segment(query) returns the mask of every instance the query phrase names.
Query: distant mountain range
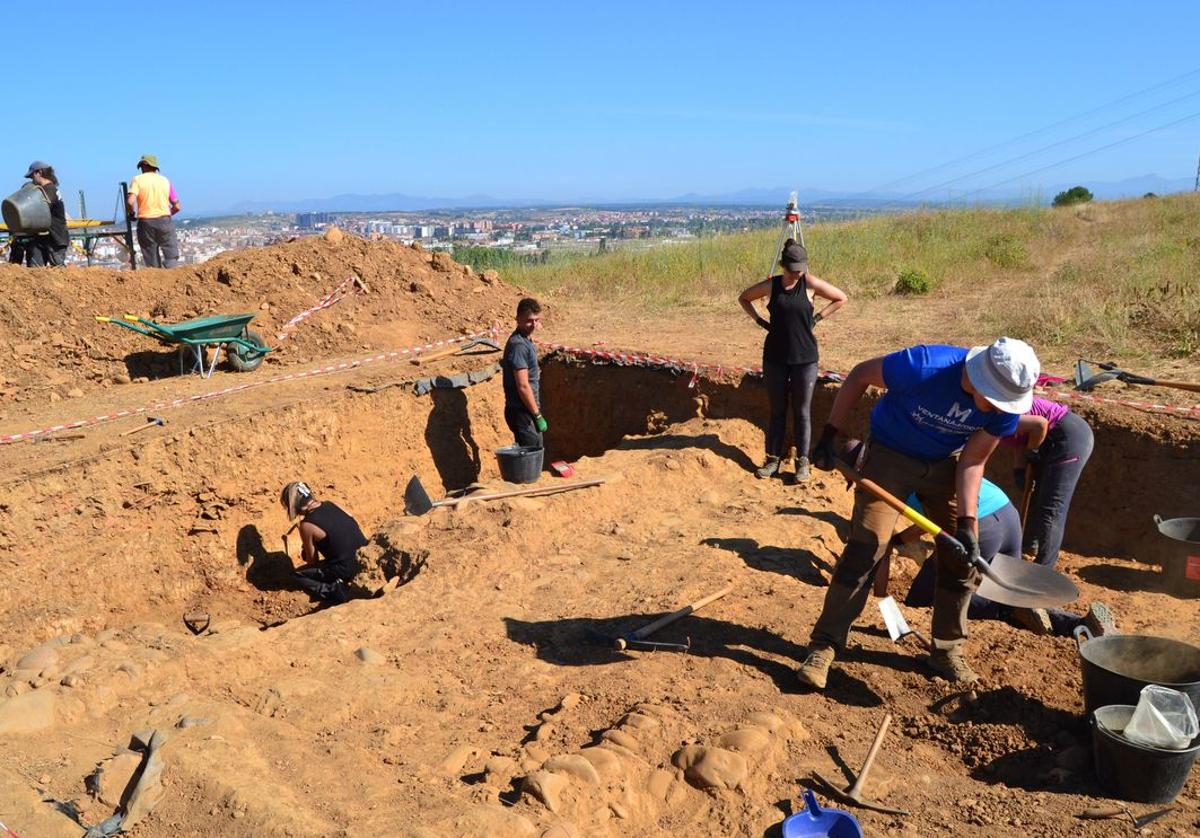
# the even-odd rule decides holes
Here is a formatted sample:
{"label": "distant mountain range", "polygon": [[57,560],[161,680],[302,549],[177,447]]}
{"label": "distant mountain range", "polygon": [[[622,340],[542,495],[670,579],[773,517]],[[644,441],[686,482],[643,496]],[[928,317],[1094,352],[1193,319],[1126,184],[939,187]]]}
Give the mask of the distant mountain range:
{"label": "distant mountain range", "polygon": [[[779,206],[785,203],[791,190],[784,187],[750,188],[728,193],[712,194],[691,193],[665,198],[633,198],[622,201],[582,197],[572,200],[530,199],[508,199],[482,194],[454,197],[415,196],[402,193],[372,194],[344,194],[331,197],[288,201],[242,201],[225,210],[206,214],[232,215],[309,212],[381,212],[582,206],[694,205],[703,206]],[[1032,199],[1029,190],[1010,188],[967,194],[969,190],[958,190],[965,198],[956,198],[953,191],[940,195],[929,193],[907,199],[907,193],[860,193],[809,188],[799,190],[800,205],[838,205],[852,207],[914,206],[924,204],[1024,203]],[[1192,190],[1193,180],[1185,178],[1171,179],[1150,174],[1113,182],[1081,182],[1100,199],[1139,197],[1149,192],[1164,194]],[[1043,187],[1034,197],[1048,204],[1055,194],[1078,184],[1065,183]]]}

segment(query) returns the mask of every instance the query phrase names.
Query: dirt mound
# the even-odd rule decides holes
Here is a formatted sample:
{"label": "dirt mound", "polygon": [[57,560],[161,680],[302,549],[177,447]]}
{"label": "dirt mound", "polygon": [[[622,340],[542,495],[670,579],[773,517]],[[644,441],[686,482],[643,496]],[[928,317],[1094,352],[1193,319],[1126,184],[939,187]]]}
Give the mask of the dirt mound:
{"label": "dirt mound", "polygon": [[[448,254],[427,252],[386,241],[369,241],[344,234],[340,239],[304,238],[269,247],[224,253],[206,263],[167,270],[37,269],[0,264],[0,279],[7,291],[0,300],[0,354],[10,361],[0,376],[0,416],[5,403],[78,397],[90,389],[124,383],[131,379],[179,374],[176,352],[118,326],[96,323],[92,315],[134,313],[168,323],[211,314],[256,312],[253,328],[276,350],[268,356],[268,365],[306,363],[321,358],[403,346],[509,320],[520,291],[499,282],[494,274],[481,274],[455,262]],[[287,320],[316,303],[353,273],[365,283],[370,293],[350,295],[300,324],[285,342],[275,337]]]}

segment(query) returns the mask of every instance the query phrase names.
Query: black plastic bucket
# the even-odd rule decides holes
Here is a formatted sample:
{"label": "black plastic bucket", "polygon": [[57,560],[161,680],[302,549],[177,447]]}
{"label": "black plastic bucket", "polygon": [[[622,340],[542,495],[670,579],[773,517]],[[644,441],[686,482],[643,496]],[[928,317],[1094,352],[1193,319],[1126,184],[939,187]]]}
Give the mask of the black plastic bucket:
{"label": "black plastic bucket", "polygon": [[1168,803],[1174,800],[1184,787],[1200,751],[1200,737],[1193,741],[1189,749],[1177,751],[1147,747],[1131,742],[1119,734],[1128,723],[1135,709],[1134,705],[1110,705],[1097,710],[1093,718],[1093,743],[1096,775],[1101,787],[1108,793],[1122,800],[1146,803]]}
{"label": "black plastic bucket", "polygon": [[1160,533],[1171,541],[1163,547],[1162,558],[1163,571],[1169,590],[1177,595],[1191,597],[1200,596],[1200,518],[1182,518],[1164,519],[1156,514],[1153,519]]}
{"label": "black plastic bucket", "polygon": [[1083,692],[1086,714],[1090,715],[1099,708],[1110,705],[1137,705],[1143,687],[1155,683],[1187,694],[1200,715],[1200,647],[1168,638],[1143,635],[1107,635],[1094,639],[1086,627],[1080,626],[1075,631],[1081,663]]}
{"label": "black plastic bucket", "polygon": [[518,446],[514,445],[495,450],[498,461],[502,479],[509,483],[524,484],[537,482],[542,472],[544,449],[537,447]]}

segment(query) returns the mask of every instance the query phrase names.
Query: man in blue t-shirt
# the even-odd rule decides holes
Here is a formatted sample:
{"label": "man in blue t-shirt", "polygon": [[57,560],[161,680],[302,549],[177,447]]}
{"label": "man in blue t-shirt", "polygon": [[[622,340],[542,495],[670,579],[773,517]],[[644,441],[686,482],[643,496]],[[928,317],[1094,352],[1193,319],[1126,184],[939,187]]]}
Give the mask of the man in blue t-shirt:
{"label": "man in blue t-shirt", "polygon": [[[1002,337],[989,346],[966,348],[940,345],[920,345],[859,363],[847,377],[837,395],[827,423],[813,452],[812,464],[827,471],[835,467],[837,435],[870,385],[887,390],[870,414],[870,438],[860,474],[901,499],[914,492],[924,500],[930,518],[955,536],[964,549],[960,552],[945,545],[938,546],[932,625],[933,647],[928,664],[950,681],[968,683],[978,679],[960,653],[967,634],[967,606],[982,577],[973,562],[979,557],[977,502],[986,462],[1000,440],[1015,430],[1018,416],[1029,408],[1040,365],[1033,349],[1021,341]],[[878,562],[886,554],[899,513],[859,486],[856,490],[849,538],[840,558],[811,637],[808,657],[797,672],[800,683],[822,690],[837,653],[845,647],[851,625],[865,607]]]}
{"label": "man in blue t-shirt", "polygon": [[530,337],[541,323],[541,307],[537,300],[525,297],[518,303],[516,315],[516,328],[506,343],[501,363],[505,404],[504,414],[506,422],[513,433],[517,446],[543,448],[543,435],[549,426],[540,410],[540,375],[537,350]]}

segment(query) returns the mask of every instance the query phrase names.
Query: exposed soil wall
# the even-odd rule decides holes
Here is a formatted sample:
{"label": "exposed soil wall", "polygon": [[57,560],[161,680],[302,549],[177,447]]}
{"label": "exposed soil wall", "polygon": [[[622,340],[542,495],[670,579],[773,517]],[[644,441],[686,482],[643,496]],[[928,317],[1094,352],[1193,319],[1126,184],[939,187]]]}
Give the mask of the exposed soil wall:
{"label": "exposed soil wall", "polygon": [[[1093,427],[1096,448],[1075,494],[1064,548],[1088,555],[1108,555],[1158,562],[1166,545],[1153,522],[1155,513],[1167,518],[1200,516],[1200,423],[1180,418],[1147,414],[1128,409],[1085,405],[1074,408]],[[553,447],[555,456],[595,455],[616,444],[624,434],[651,433],[665,425],[699,415],[715,418],[739,418],[764,426],[768,407],[760,379],[748,377],[725,383],[702,379],[689,388],[690,376],[638,367],[601,366],[571,361],[547,365],[542,383],[548,414],[554,417]],[[1001,449],[993,456],[989,469],[991,479],[1012,494],[1010,453]],[[818,431],[831,406],[837,387],[828,384],[818,387],[813,403],[814,433]],[[861,437],[873,398],[869,396],[856,412],[849,432]]]}

